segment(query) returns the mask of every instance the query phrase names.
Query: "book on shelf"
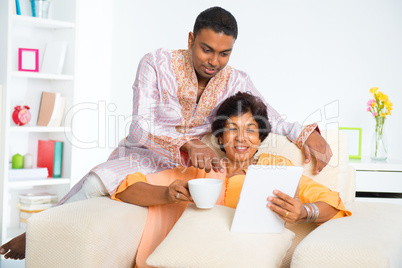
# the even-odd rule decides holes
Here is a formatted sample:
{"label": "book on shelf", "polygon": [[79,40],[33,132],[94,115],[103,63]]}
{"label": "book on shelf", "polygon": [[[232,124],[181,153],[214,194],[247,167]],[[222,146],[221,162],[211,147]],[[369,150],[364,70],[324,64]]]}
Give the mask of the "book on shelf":
{"label": "book on shelf", "polygon": [[31,193],[21,194],[19,195],[19,199],[21,204],[35,205],[42,204],[54,204],[58,202],[58,198],[57,195],[45,192],[43,193],[39,193],[35,194]]}
{"label": "book on shelf", "polygon": [[61,126],[64,114],[66,98],[59,93],[46,92],[42,92],[40,107],[38,116],[37,125],[40,126],[57,127]]}
{"label": "book on shelf", "polygon": [[20,5],[19,0],[15,0],[14,2],[13,0],[13,14],[20,15],[21,15]]}
{"label": "book on shelf", "polygon": [[38,140],[38,148],[37,167],[44,167],[48,169],[49,173],[49,177],[60,178],[62,174],[63,149],[63,141],[47,140]]}
{"label": "book on shelf", "polygon": [[16,10],[17,15],[30,16],[32,16],[32,10],[30,1],[22,0],[15,0]]}
{"label": "book on shelf", "polygon": [[53,207],[57,204],[55,203],[37,204],[26,204],[20,203],[19,206],[20,211],[25,212],[39,212]]}
{"label": "book on shelf", "polygon": [[27,223],[27,219],[36,213],[38,212],[26,212],[20,211],[20,222],[23,223]]}
{"label": "book on shelf", "polygon": [[61,74],[63,69],[66,54],[68,45],[67,41],[54,41],[52,42],[48,42],[46,45],[43,61],[41,67],[40,72],[44,73],[55,74]]}
{"label": "book on shelf", "polygon": [[9,176],[8,176],[10,181],[27,180],[33,180],[46,179],[49,175],[48,169],[46,168],[42,168],[22,169],[11,169],[10,167],[9,172]]}

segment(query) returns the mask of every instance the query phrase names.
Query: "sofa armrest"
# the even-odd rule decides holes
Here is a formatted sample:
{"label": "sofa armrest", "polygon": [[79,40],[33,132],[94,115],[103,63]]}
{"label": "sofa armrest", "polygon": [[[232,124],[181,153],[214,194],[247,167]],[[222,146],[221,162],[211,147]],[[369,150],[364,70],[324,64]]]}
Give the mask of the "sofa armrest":
{"label": "sofa armrest", "polygon": [[95,267],[133,267],[135,263],[135,257],[145,224],[148,212],[147,208],[128,204],[112,200],[108,197],[101,197],[63,205],[44,211],[28,219],[27,226],[26,267],[84,267],[88,268]]}
{"label": "sofa armrest", "polygon": [[351,202],[346,208],[353,212],[353,216],[332,220],[318,227],[302,240],[295,250],[292,258],[291,267],[359,267],[402,267],[402,205],[382,203]]}

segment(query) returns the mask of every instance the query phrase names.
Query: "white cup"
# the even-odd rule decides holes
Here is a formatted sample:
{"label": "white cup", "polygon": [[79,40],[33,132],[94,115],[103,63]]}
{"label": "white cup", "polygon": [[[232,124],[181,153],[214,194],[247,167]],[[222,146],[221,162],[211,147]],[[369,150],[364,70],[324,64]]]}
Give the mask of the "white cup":
{"label": "white cup", "polygon": [[219,198],[222,186],[222,181],[218,179],[197,178],[199,179],[193,179],[188,182],[189,190],[192,197],[197,207],[204,209],[213,208],[218,199]]}

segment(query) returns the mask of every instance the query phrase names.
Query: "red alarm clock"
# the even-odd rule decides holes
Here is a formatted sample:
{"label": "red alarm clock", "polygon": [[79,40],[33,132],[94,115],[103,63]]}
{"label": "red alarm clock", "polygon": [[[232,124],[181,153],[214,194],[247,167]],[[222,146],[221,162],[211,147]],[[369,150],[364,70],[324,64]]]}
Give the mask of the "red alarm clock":
{"label": "red alarm clock", "polygon": [[31,114],[29,110],[31,108],[28,106],[23,106],[21,109],[21,106],[16,106],[12,115],[12,118],[15,123],[16,124],[20,126],[27,124],[31,119]]}

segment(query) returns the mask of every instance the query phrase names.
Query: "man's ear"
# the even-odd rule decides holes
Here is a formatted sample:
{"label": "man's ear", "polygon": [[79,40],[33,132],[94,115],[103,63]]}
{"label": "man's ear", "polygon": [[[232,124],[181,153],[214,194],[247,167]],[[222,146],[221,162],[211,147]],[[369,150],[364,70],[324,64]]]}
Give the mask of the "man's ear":
{"label": "man's ear", "polygon": [[189,32],[188,41],[188,49],[192,49],[194,42],[194,34],[191,32]]}

